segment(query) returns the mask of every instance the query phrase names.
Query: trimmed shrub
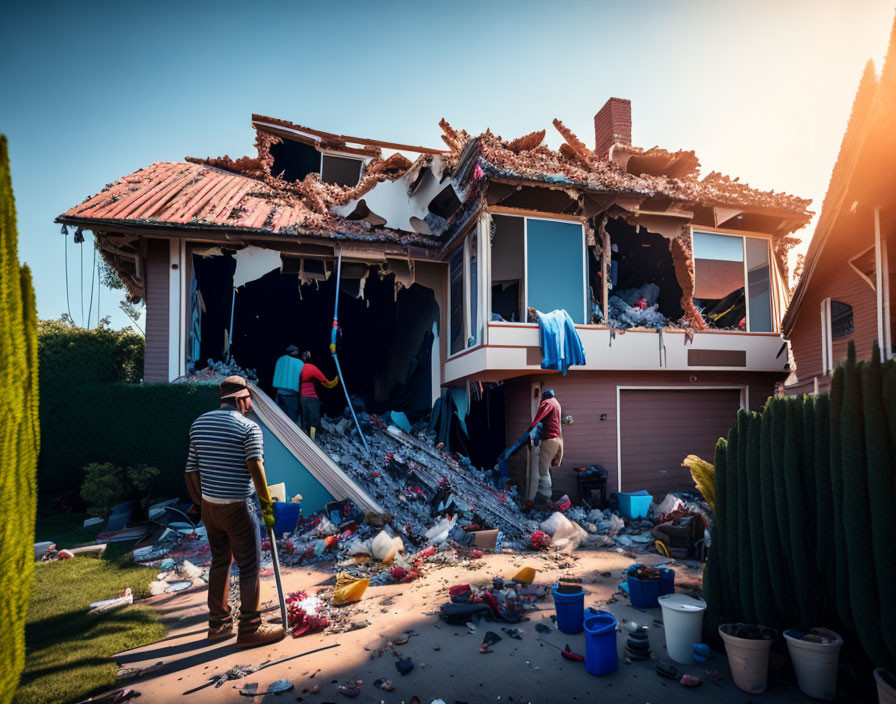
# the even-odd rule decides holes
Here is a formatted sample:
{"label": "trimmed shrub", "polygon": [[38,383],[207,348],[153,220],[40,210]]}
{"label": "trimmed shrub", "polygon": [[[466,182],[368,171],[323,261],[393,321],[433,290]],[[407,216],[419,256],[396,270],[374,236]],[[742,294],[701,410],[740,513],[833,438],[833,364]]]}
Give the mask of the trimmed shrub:
{"label": "trimmed shrub", "polygon": [[830,392],[830,415],[831,419],[830,430],[830,481],[832,494],[834,537],[833,543],[828,547],[832,552],[834,581],[834,598],[841,624],[852,624],[849,594],[849,580],[846,542],[843,523],[842,425],[841,420],[844,389],[844,367],[841,365],[836,368],[832,377]]}
{"label": "trimmed shrub", "polygon": [[814,417],[816,446],[814,456],[815,465],[816,505],[816,532],[815,559],[817,573],[819,577],[818,588],[819,607],[822,614],[830,613],[834,606],[832,599],[831,586],[835,580],[833,552],[832,547],[834,543],[833,502],[830,465],[831,437],[830,398],[824,394],[815,399]]}
{"label": "trimmed shrub", "polygon": [[753,598],[753,570],[748,567],[753,564],[751,540],[749,496],[747,479],[750,469],[747,463],[748,449],[748,431],[751,420],[751,412],[740,410],[737,417],[738,455],[737,465],[738,527],[738,587],[741,606],[740,612],[748,622],[755,622]]}
{"label": "trimmed shrub", "polygon": [[760,462],[761,420],[758,414],[750,413],[747,434],[746,469],[745,473],[747,484],[747,500],[749,519],[749,531],[752,560],[752,570],[744,570],[748,577],[752,576],[751,603],[748,613],[750,620],[762,623],[771,623],[775,616],[774,604],[768,597],[771,588],[768,562],[765,558],[765,540],[763,526]]}
{"label": "trimmed shrub", "polygon": [[805,527],[810,517],[805,511],[804,488],[800,474],[800,447],[802,436],[800,427],[802,399],[795,398],[784,401],[785,419],[784,475],[786,489],[788,526],[793,582],[797,611],[798,625],[804,629],[810,629],[812,625],[811,603],[815,600],[811,590],[810,565]]}
{"label": "trimmed shrub", "polygon": [[83,468],[92,463],[111,463],[118,466],[130,467],[149,465],[158,468],[160,473],[154,489],[158,496],[187,496],[183,476],[188,447],[188,434],[191,423],[201,414],[218,406],[218,388],[213,385],[191,384],[121,384],[86,385],[59,399],[52,412],[46,416],[45,441],[42,463],[46,475],[52,477],[57,485],[78,488],[83,476]]}
{"label": "trimmed shrub", "polygon": [[[78,484],[83,466],[99,458],[90,455],[81,463],[59,462],[59,454],[77,451],[75,446],[61,447],[57,444],[62,437],[70,439],[63,425],[80,422],[78,409],[72,407],[71,397],[84,387],[121,382],[139,382],[142,376],[144,349],[144,337],[129,330],[116,331],[103,327],[88,330],[75,327],[68,323],[56,320],[39,322],[37,350],[41,373],[40,390],[40,420],[47,433],[47,441],[39,459],[38,470],[39,487],[42,492],[70,488]],[[88,449],[92,448],[94,439],[82,436],[77,443]]]}
{"label": "trimmed shrub", "polygon": [[[867,472],[868,492],[871,526],[871,540],[877,583],[881,623],[896,623],[896,603],[888,596],[896,584],[896,568],[892,556],[896,542],[896,522],[893,518],[894,480],[891,464],[891,451],[888,441],[887,422],[882,395],[883,387],[882,371],[878,347],[875,342],[870,363],[862,367],[862,388],[863,414],[865,421],[865,440],[867,456]],[[891,629],[884,629],[882,635],[891,653],[896,654],[896,633]]]}
{"label": "trimmed shrub", "polygon": [[137,501],[145,508],[159,473],[158,468],[142,465],[135,467],[122,467],[109,463],[93,463],[84,468],[84,480],[81,486],[81,495],[87,504],[88,512],[94,516],[109,517],[114,506],[124,501],[131,500]]}
{"label": "trimmed shrub", "polygon": [[32,548],[34,534],[36,503],[36,465],[40,442],[38,407],[37,325],[35,299],[30,269],[18,263],[17,226],[6,135],[0,135],[0,389],[0,537],[0,693],[0,702],[11,701],[24,665],[25,653],[25,621],[31,593],[34,564]]}
{"label": "trimmed shrub", "polygon": [[727,589],[731,596],[731,605],[734,611],[725,615],[742,620],[742,608],[739,571],[741,555],[740,556],[739,530],[740,526],[739,505],[741,498],[738,493],[738,470],[737,462],[739,455],[738,445],[739,441],[736,427],[729,431],[726,455],[727,460],[726,475],[726,497],[725,501],[726,527],[724,538],[726,542],[726,554],[724,567],[727,571]]}
{"label": "trimmed shrub", "polygon": [[[724,536],[725,516],[724,511],[716,511],[711,530],[711,547],[704,571],[704,590],[707,606],[703,622],[704,641],[713,642],[718,638],[716,630],[729,611],[730,600],[727,589],[727,580],[723,574],[723,565],[727,556]],[[726,441],[720,437],[716,445],[714,457],[715,469],[715,488],[717,505],[724,505],[725,500],[726,468]]]}

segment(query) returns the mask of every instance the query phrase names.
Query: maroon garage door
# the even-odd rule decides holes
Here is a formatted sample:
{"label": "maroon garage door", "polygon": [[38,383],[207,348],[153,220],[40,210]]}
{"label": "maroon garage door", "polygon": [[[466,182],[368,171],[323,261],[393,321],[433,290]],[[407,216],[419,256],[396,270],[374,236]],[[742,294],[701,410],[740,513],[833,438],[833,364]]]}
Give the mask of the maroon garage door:
{"label": "maroon garage door", "polygon": [[687,454],[695,454],[711,462],[718,437],[726,436],[729,429],[736,421],[736,413],[740,407],[741,393],[739,389],[703,389],[637,390],[621,389],[620,394],[620,421],[621,485],[623,491],[649,490],[659,502],[668,491],[695,490],[688,469],[680,465]]}

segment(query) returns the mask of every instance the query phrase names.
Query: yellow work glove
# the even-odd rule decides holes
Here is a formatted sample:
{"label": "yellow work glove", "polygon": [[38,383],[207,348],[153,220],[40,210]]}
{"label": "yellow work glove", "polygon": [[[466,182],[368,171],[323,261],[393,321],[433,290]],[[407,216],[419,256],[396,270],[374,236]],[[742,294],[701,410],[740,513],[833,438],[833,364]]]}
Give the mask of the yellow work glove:
{"label": "yellow work glove", "polygon": [[326,382],[322,382],[322,386],[328,389],[334,388],[337,384],[339,380],[338,374],[331,380]]}
{"label": "yellow work glove", "polygon": [[273,530],[275,523],[273,509],[273,502],[268,500],[260,499],[260,501],[262,512],[262,522],[266,529]]}

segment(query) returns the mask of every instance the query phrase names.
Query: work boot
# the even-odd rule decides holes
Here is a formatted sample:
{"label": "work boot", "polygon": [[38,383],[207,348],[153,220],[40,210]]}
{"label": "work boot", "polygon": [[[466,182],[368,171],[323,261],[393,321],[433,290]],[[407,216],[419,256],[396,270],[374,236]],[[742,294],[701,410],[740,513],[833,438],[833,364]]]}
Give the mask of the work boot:
{"label": "work boot", "polygon": [[216,626],[209,625],[207,633],[207,640],[219,640],[229,638],[234,635],[233,625],[232,621],[228,621]]}
{"label": "work boot", "polygon": [[266,623],[262,623],[257,630],[250,633],[243,632],[241,628],[238,634],[236,645],[241,648],[250,648],[269,644],[277,642],[283,639],[286,634],[284,628],[276,626]]}

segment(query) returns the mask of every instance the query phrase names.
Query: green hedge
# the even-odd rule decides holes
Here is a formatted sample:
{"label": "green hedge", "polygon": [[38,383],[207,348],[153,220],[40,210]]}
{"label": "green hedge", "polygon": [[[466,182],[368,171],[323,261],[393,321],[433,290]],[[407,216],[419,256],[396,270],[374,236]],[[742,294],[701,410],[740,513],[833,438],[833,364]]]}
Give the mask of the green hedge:
{"label": "green hedge", "polygon": [[38,354],[41,376],[41,395],[56,395],[64,389],[87,384],[122,382],[138,382],[142,380],[144,360],[144,337],[128,329],[116,331],[106,327],[87,329],[75,327],[62,320],[39,321]]}
{"label": "green hedge", "polygon": [[[858,362],[851,342],[848,358],[833,374],[830,395],[771,398],[761,415],[742,412],[727,439],[715,448],[717,497],[713,540],[705,575],[708,606],[704,626],[709,639],[720,622],[757,618],[775,628],[827,626],[841,633],[847,641],[861,646],[870,660],[882,668],[896,665],[896,605],[891,598],[896,579],[894,556],[896,530],[893,512],[896,500],[896,361],[880,362],[876,343],[869,361]],[[742,455],[743,443],[756,443],[760,444]],[[742,521],[745,507],[750,511],[750,521]],[[751,550],[746,550],[746,536],[752,536]],[[738,487],[745,483],[748,489],[746,497]],[[752,490],[758,476],[759,491]]]}
{"label": "green hedge", "polygon": [[218,406],[218,388],[213,385],[191,384],[138,384],[116,383],[84,385],[66,393],[55,394],[51,405],[41,407],[43,439],[40,463],[41,490],[79,487],[83,478],[83,468],[92,463],[110,462],[122,466],[151,465],[161,471],[154,490],[160,496],[186,496],[183,473],[188,445],[188,428],[198,415]]}

